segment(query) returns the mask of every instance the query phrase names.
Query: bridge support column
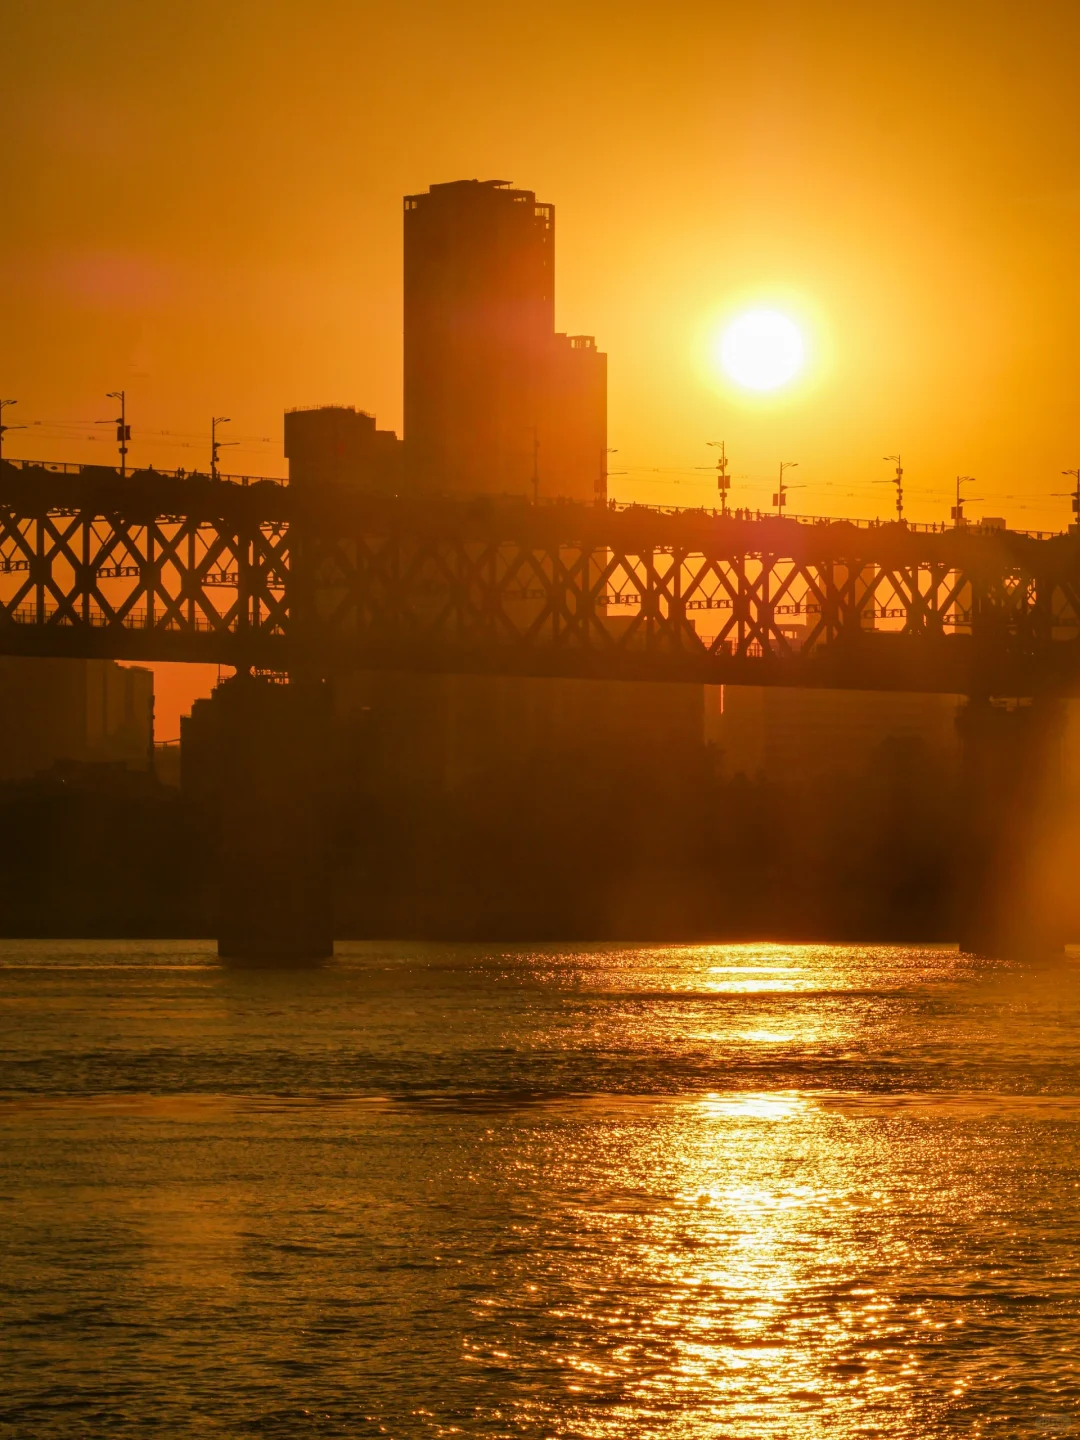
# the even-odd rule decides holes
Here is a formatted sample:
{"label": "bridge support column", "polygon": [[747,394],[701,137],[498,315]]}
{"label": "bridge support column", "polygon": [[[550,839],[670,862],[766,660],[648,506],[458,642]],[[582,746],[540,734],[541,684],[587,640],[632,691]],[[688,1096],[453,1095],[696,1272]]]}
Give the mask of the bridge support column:
{"label": "bridge support column", "polygon": [[284,684],[241,673],[219,688],[221,746],[219,955],[230,958],[295,960],[325,957],[333,953],[332,901],[325,828],[328,701],[324,686],[316,681]]}
{"label": "bridge support column", "polygon": [[1056,817],[1061,787],[1061,750],[1065,715],[1063,702],[1042,696],[1029,703],[1007,704],[973,696],[959,712],[957,722],[961,746],[961,767],[958,884],[960,949],[970,953],[1010,958],[1061,952],[1065,938],[1047,879],[1045,860]]}

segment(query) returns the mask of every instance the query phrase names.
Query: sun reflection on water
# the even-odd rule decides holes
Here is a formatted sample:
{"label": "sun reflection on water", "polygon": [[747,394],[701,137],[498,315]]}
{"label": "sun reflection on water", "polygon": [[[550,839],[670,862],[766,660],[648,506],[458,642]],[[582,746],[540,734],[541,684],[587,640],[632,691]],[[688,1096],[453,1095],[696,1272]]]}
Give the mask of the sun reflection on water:
{"label": "sun reflection on water", "polygon": [[780,974],[799,973],[803,967],[795,966],[712,966],[708,968],[708,973],[718,973],[744,975],[753,974]]}
{"label": "sun reflection on water", "polygon": [[735,1118],[778,1120],[790,1119],[806,1110],[808,1101],[798,1094],[768,1094],[738,1093],[730,1096],[708,1096],[699,1103],[704,1114]]}
{"label": "sun reflection on water", "polygon": [[[519,1374],[553,1365],[568,1373],[569,1412],[543,1415],[555,1434],[606,1437],[627,1433],[650,1435],[670,1425],[679,1436],[792,1437],[856,1436],[864,1433],[861,1417],[887,1404],[894,1434],[915,1434],[916,1377],[926,1342],[923,1310],[882,1294],[874,1277],[896,1262],[897,1233],[882,1223],[890,1196],[872,1183],[884,1158],[878,1146],[801,1093],[709,1093],[685,1107],[662,1130],[648,1120],[612,1125],[607,1144],[608,1161],[616,1160],[622,1186],[573,1209],[574,1261],[567,1269],[545,1258],[546,1294],[560,1297],[550,1312],[561,1339],[537,1343],[542,1355],[515,1354]],[[573,1145],[571,1165],[585,1159]]]}
{"label": "sun reflection on water", "polygon": [[[386,958],[377,950],[304,979],[166,970],[81,982],[68,971],[31,982],[53,999],[36,1027],[12,1027],[6,1086],[37,1087],[0,1115],[23,1162],[9,1170],[8,1327],[19,1338],[18,1379],[36,1440],[64,1440],[74,1421],[55,1397],[107,1394],[133,1433],[185,1433],[191,1417],[186,1373],[207,1377],[222,1433],[430,1436],[709,1440],[942,1440],[953,1434],[1069,1434],[1080,1395],[1075,1329],[1080,1244],[1076,971],[1061,967],[1043,980],[979,968],[954,952],[752,945],[630,948]],[[25,978],[0,971],[0,996],[30,994]],[[77,1041],[81,1068],[57,1068]]]}

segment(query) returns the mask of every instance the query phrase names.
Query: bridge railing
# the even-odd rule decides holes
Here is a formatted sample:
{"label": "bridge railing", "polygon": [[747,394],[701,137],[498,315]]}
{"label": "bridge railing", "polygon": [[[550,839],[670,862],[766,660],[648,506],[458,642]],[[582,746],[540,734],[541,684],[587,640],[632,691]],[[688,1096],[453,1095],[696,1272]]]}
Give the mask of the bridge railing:
{"label": "bridge railing", "polygon": [[[832,526],[843,523],[866,531],[895,526],[915,534],[944,534],[957,527],[948,522],[897,521],[889,519],[787,513],[779,517],[775,512],[736,506],[726,512],[730,518],[755,523],[780,521],[803,526]],[[600,506],[616,513],[639,512],[648,515],[697,515],[720,519],[724,513],[717,508],[652,504],[610,498]],[[119,469],[105,465],[5,458],[4,464],[23,471],[43,471],[52,474],[78,476],[90,471],[100,474],[112,474],[119,478]],[[158,478],[211,482],[213,478],[207,471],[168,469],[146,466],[130,468],[127,473],[129,479]],[[528,506],[536,503],[543,509],[581,506],[583,502],[558,496],[542,497],[536,502],[523,495],[502,494],[489,498]],[[243,487],[260,484],[288,487],[288,479],[260,475],[239,475],[219,473],[214,483]],[[1008,527],[1010,533],[1042,540],[1064,533],[1060,530],[1021,530]],[[962,527],[968,534],[994,534],[1000,527],[971,524]]]}
{"label": "bridge railing", "polygon": [[[725,512],[729,518],[750,522],[784,521],[802,526],[822,526],[850,525],[862,530],[874,530],[892,526],[917,534],[944,534],[958,527],[948,522],[926,522],[885,520],[843,516],[824,516],[787,512],[781,517],[774,511],[736,507]],[[714,507],[655,505],[613,500],[607,501],[607,508],[618,513],[640,511],[653,514],[676,515],[702,515],[711,518],[722,518],[724,512]],[[1009,533],[1042,540],[1066,533],[1060,530],[1045,531],[1021,530],[1007,527]],[[961,528],[968,534],[998,534],[1002,527],[965,523]],[[567,503],[541,499],[541,505]]]}
{"label": "bridge railing", "polygon": [[240,628],[240,620],[236,615],[210,618],[200,615],[180,619],[175,616],[153,616],[148,610],[140,608],[117,614],[94,612],[73,619],[67,608],[47,604],[39,610],[37,606],[22,606],[6,612],[5,620],[20,626],[37,627],[43,624],[71,628],[88,627],[93,630],[116,628],[130,631],[141,630],[157,630],[178,633],[193,631],[204,634],[223,633],[236,634]]}
{"label": "bridge railing", "polygon": [[[127,479],[163,479],[204,481],[243,487],[267,483],[282,487],[287,486],[288,480],[260,475],[238,475],[219,473],[216,478],[206,471],[179,469],[162,469],[152,466],[128,467]],[[83,476],[89,471],[99,474],[110,474],[120,479],[120,470],[114,466],[85,463],[73,463],[33,460],[23,460],[4,457],[4,465],[26,472],[41,471],[58,475]]]}

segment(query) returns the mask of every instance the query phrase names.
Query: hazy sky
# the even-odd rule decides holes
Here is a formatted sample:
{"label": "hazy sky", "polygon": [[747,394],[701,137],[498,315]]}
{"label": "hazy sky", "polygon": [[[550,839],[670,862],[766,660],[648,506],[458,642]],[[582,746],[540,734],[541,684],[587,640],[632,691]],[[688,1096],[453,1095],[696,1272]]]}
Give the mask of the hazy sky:
{"label": "hazy sky", "polygon": [[[281,474],[281,411],[289,404],[352,402],[400,427],[401,195],[463,176],[510,179],[556,205],[558,328],[594,334],[610,357],[610,426],[615,495],[674,503],[711,502],[708,439],[728,441],[737,503],[766,504],[779,459],[799,461],[790,508],[815,513],[888,513],[886,453],[903,453],[913,519],[944,518],[957,472],[977,476],[975,513],[1003,514],[1018,527],[1058,526],[1068,517],[1061,470],[1080,464],[1077,406],[1080,201],[1080,101],[1075,74],[1080,9],[1070,4],[867,0],[863,3],[491,3],[408,0],[379,5],[330,0],[109,0],[0,0],[0,258],[0,393],[19,398],[9,421],[83,422],[68,430],[44,425],[7,437],[12,455],[88,459],[111,443],[104,428],[92,443],[85,422],[113,414],[105,390],[127,387],[135,462],[204,464],[210,414],[233,417],[229,468]],[[812,383],[751,407],[726,393],[701,359],[709,324],[734,306],[766,300],[806,320],[817,356]]]}

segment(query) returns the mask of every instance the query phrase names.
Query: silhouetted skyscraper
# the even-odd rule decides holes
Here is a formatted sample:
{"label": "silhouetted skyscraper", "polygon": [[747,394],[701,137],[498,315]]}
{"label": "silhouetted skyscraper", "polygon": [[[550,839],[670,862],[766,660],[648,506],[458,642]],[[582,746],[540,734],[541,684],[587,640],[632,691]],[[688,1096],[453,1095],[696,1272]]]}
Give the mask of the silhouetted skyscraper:
{"label": "silhouetted skyscraper", "polygon": [[589,338],[554,335],[554,207],[537,203],[534,192],[512,189],[508,182],[467,180],[432,186],[427,193],[405,198],[404,365],[404,426],[408,468],[416,487],[458,494],[486,492],[532,495],[537,474],[539,495],[595,498],[606,446],[606,361]]}
{"label": "silhouetted skyscraper", "polygon": [[580,500],[607,499],[607,355],[597,350],[593,336],[555,334],[549,345],[545,388],[539,412],[541,495],[560,495]]}

